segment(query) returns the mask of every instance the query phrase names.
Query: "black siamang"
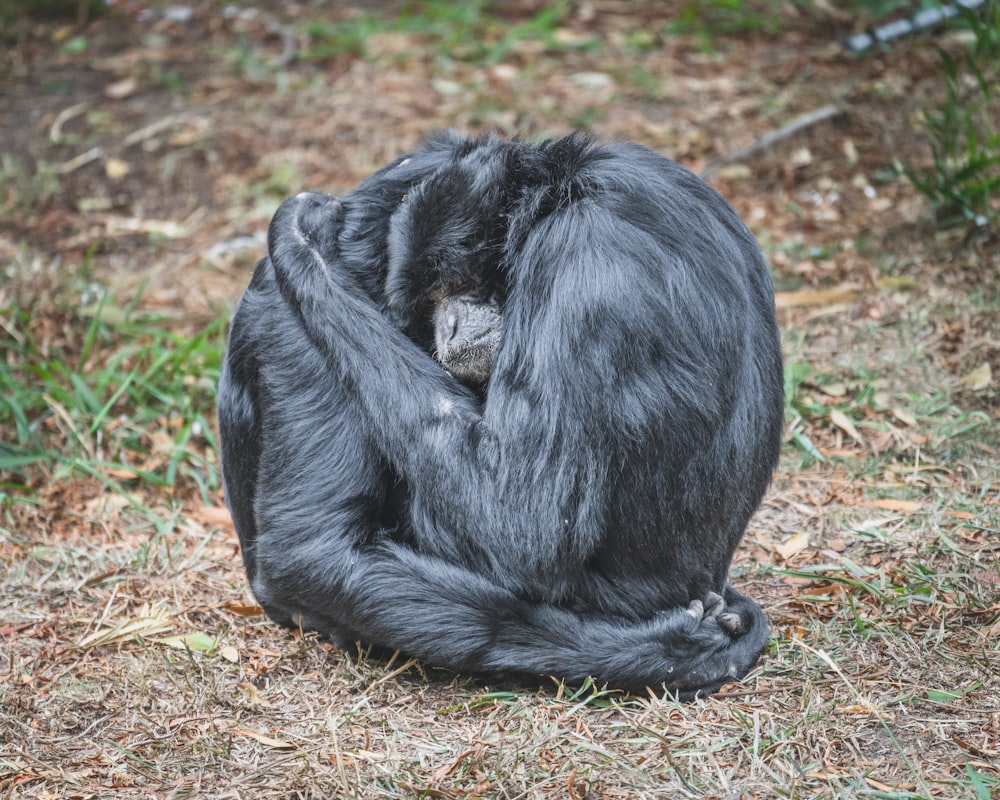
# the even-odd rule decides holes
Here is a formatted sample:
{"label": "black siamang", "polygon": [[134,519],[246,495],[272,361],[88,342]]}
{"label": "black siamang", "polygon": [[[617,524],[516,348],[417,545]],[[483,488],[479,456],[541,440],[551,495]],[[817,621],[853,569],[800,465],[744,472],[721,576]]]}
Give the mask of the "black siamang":
{"label": "black siamang", "polygon": [[234,315],[220,387],[219,412],[225,485],[253,592],[274,621],[323,632],[343,648],[356,641],[403,651],[433,664],[477,674],[515,676],[549,674],[575,683],[587,677],[622,688],[663,687],[682,697],[708,693],[751,669],[769,633],[761,608],[726,584],[732,553],[771,478],[783,430],[782,365],[771,282],[759,248],[740,218],[716,192],[679,165],[637,145],[596,143],[582,134],[538,143],[440,134],[414,153],[379,170],[344,198],[308,192],[285,201],[271,221],[268,248]]}

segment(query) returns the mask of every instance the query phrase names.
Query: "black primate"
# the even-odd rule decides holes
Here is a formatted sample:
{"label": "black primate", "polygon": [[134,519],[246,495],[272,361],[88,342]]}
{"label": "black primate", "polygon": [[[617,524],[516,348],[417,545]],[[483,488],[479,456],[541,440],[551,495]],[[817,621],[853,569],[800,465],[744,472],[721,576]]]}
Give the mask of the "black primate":
{"label": "black primate", "polygon": [[781,444],[783,404],[781,357],[770,276],[752,235],[721,196],[679,165],[636,145],[597,145],[581,135],[535,144],[441,134],[417,152],[378,171],[345,198],[306,193],[285,201],[271,221],[268,249],[234,315],[220,386],[219,411],[225,484],[253,591],[273,620],[323,632],[343,647],[358,639],[461,671],[498,675],[546,674],[633,689],[663,686],[683,697],[710,692],[751,669],[768,635],[761,608],[725,582],[733,552],[768,483]]}

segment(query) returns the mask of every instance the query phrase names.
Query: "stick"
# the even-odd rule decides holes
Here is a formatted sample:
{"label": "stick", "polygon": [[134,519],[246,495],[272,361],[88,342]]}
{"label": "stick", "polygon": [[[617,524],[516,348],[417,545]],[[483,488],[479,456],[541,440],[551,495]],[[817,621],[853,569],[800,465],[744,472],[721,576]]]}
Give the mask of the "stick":
{"label": "stick", "polygon": [[759,152],[770,148],[777,143],[798,133],[807,128],[837,116],[841,111],[839,107],[831,103],[818,109],[799,116],[780,128],[762,136],[754,143],[722,158],[708,164],[701,172],[701,177],[705,178],[717,171],[721,166],[739,161]]}

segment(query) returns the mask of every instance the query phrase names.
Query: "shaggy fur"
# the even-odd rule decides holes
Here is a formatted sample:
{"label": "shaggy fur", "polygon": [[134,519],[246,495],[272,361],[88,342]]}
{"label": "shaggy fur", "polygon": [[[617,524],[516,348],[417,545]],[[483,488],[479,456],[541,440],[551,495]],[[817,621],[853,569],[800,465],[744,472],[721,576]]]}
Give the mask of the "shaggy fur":
{"label": "shaggy fur", "polygon": [[[783,432],[782,366],[771,282],[758,246],[731,206],[692,173],[647,149],[627,144],[597,145],[582,135],[535,144],[443,135],[371,176],[350,196],[303,194],[285,201],[273,218],[267,259],[261,262],[234,315],[218,398],[225,486],[254,594],[276,622],[322,631],[343,647],[358,639],[457,670],[490,675],[550,674],[573,682],[586,678],[624,688],[663,687],[684,698],[707,693],[750,670],[769,634],[761,608],[726,584],[732,554],[770,480]],[[488,382],[477,394],[432,360],[434,299],[471,291],[500,305],[503,331]]]}

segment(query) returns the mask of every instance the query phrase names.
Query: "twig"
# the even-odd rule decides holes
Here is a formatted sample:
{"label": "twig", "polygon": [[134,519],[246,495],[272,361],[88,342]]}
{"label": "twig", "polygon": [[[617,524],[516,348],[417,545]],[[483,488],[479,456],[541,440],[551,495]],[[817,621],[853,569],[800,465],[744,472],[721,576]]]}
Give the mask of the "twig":
{"label": "twig", "polygon": [[102,157],[104,153],[103,147],[97,146],[57,166],[57,171],[61,174],[67,174]]}
{"label": "twig", "polygon": [[122,141],[123,145],[127,147],[140,143],[152,138],[165,130],[178,125],[190,125],[204,128],[209,125],[206,121],[192,114],[182,112],[164,117],[142,128],[136,130],[126,136]]}
{"label": "twig", "polygon": [[777,143],[798,133],[805,129],[832,118],[841,113],[841,109],[832,103],[818,109],[799,116],[780,128],[762,136],[754,143],[707,165],[701,172],[701,177],[708,177],[724,165],[742,160],[760,151],[768,149]]}
{"label": "twig", "polygon": [[50,142],[58,144],[62,138],[62,128],[64,124],[72,118],[87,110],[90,104],[87,100],[68,107],[59,112],[50,127],[49,136]]}

